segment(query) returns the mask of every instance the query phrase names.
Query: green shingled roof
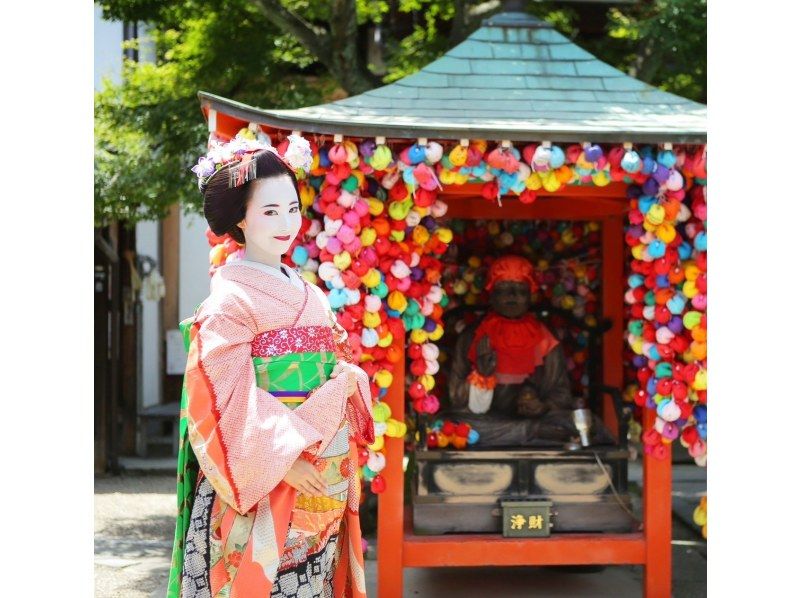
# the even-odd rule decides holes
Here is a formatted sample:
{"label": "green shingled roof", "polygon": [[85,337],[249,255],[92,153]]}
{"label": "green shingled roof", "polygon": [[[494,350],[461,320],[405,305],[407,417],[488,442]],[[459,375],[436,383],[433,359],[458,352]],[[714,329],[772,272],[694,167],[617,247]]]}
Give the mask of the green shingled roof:
{"label": "green shingled roof", "polygon": [[201,102],[218,111],[273,126],[309,132],[361,136],[509,139],[513,140],[673,142],[704,143],[706,138],[706,106],[657,89],[622,73],[583,50],[546,23],[526,13],[508,12],[493,16],[463,42],[416,73],[388,85],[335,102],[293,110],[272,110],[255,108],[203,92],[199,94]]}

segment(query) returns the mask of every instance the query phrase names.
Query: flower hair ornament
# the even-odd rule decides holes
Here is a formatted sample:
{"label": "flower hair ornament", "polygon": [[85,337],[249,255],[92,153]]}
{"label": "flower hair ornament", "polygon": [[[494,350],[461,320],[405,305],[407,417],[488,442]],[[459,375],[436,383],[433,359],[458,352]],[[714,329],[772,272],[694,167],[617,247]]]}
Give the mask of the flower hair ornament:
{"label": "flower hair ornament", "polygon": [[257,177],[257,162],[253,158],[255,154],[264,150],[272,152],[294,171],[302,170],[307,173],[310,169],[312,161],[312,153],[309,142],[301,136],[292,134],[288,136],[288,146],[283,156],[271,144],[268,136],[259,130],[257,135],[251,128],[244,128],[230,141],[226,143],[220,142],[212,137],[209,141],[209,149],[207,154],[199,158],[197,164],[191,169],[197,176],[199,190],[203,192],[211,177],[228,165],[228,187],[231,188],[243,185]]}

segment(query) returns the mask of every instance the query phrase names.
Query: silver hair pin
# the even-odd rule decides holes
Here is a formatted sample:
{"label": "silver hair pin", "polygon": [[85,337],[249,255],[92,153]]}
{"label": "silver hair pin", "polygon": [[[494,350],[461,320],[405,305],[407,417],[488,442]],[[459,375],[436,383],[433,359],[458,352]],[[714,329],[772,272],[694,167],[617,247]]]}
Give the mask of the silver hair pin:
{"label": "silver hair pin", "polygon": [[257,161],[253,159],[251,154],[244,157],[242,162],[236,166],[229,168],[229,182],[228,187],[232,188],[240,186],[256,178],[256,173]]}

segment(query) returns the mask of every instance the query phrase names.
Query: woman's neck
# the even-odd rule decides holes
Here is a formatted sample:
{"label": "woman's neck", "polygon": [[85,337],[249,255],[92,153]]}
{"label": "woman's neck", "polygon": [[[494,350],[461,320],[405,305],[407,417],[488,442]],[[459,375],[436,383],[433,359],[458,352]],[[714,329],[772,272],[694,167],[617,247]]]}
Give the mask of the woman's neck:
{"label": "woman's neck", "polygon": [[281,264],[281,255],[271,254],[263,252],[259,252],[256,248],[249,249],[246,245],[244,259],[254,262],[261,263],[279,269]]}

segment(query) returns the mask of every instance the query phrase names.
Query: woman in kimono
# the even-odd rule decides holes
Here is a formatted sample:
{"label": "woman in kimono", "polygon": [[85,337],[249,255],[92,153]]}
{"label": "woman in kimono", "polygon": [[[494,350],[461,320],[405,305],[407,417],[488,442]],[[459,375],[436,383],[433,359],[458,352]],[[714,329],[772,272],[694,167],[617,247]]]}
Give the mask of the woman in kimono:
{"label": "woman in kimono", "polygon": [[[214,271],[209,297],[199,306],[193,318],[182,323],[188,354],[181,410],[181,443],[178,466],[178,516],[168,592],[169,598],[366,597],[364,569],[358,513],[360,493],[357,446],[374,442],[370,386],[367,374],[353,363],[345,331],[337,322],[323,291],[280,262],[301,228],[298,188],[293,168],[271,148],[237,138],[226,146],[216,146],[196,167],[204,197],[204,213],[211,230],[218,235],[228,234],[244,245],[245,259],[229,263]],[[303,139],[294,137],[286,155],[310,155]]]}

